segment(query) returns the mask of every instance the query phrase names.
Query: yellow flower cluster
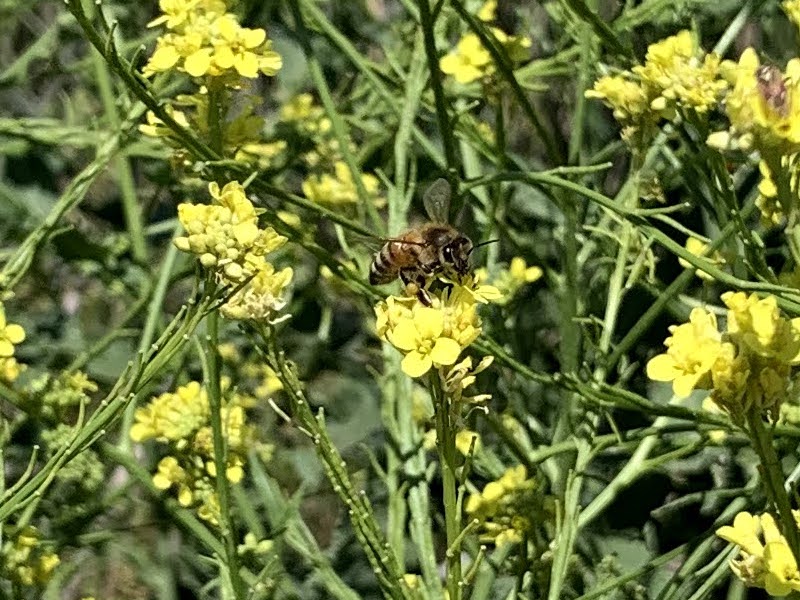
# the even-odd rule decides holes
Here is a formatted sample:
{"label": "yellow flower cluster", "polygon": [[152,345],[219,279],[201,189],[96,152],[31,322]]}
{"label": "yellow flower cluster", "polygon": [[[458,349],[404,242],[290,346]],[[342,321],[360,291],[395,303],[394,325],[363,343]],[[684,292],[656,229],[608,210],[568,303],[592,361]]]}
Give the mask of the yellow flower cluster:
{"label": "yellow flower cluster", "polygon": [[701,308],[693,309],[688,323],[670,327],[671,336],[665,341],[668,351],[651,359],[647,366],[648,377],[657,381],[672,381],[674,393],[680,397],[687,397],[693,389],[711,389],[711,398],[715,404],[727,412],[735,422],[741,423],[751,409],[758,414],[768,413],[776,419],[781,405],[791,386],[791,367],[800,363],[800,319],[787,319],[781,315],[774,296],[760,298],[755,294],[748,295],[742,292],[727,292],[721,296],[728,309],[726,330],[724,334],[718,330],[715,315]]}
{"label": "yellow flower cluster", "polygon": [[280,112],[281,120],[292,125],[302,134],[311,137],[324,136],[330,133],[332,128],[332,123],[327,117],[323,108],[315,103],[313,96],[308,93],[302,93],[295,96],[282,106]]}
{"label": "yellow flower cluster", "polygon": [[[730,561],[730,565],[735,575],[748,586],[763,588],[773,597],[784,597],[793,592],[800,591],[800,572],[796,561],[786,540],[779,530],[772,515],[766,513],[756,516],[746,512],[741,512],[736,515],[732,526],[720,527],[716,532],[717,536],[740,547],[740,552],[737,558]],[[794,517],[800,527],[800,513],[794,510]]]}
{"label": "yellow flower cluster", "polygon": [[793,59],[788,62],[785,74],[776,67],[768,65],[761,65],[756,50],[749,48],[742,53],[738,62],[725,61],[721,67],[731,87],[725,102],[726,111],[731,123],[733,132],[739,138],[738,145],[746,149],[752,145],[761,150],[772,149],[786,155],[800,150],[800,59]]}
{"label": "yellow flower cluster", "polygon": [[41,535],[35,527],[29,525],[22,528],[14,534],[7,537],[0,550],[0,557],[2,561],[2,573],[7,579],[24,586],[45,586],[53,576],[55,568],[60,564],[60,559],[57,554],[45,548],[40,541]]}
{"label": "yellow flower cluster", "polygon": [[187,234],[173,240],[180,250],[196,254],[204,267],[215,270],[221,283],[233,285],[247,282],[228,302],[222,309],[224,315],[237,319],[266,319],[286,304],[281,295],[293,276],[290,267],[277,272],[273,265],[266,260],[265,255],[279,248],[286,242],[286,238],[277,234],[271,227],[259,229],[257,211],[238,182],[230,182],[220,190],[218,184],[212,182],[208,189],[215,203],[208,205],[184,203],[178,206],[178,217]]}
{"label": "yellow flower cluster", "polygon": [[[303,93],[293,98],[282,107],[280,113],[282,121],[293,129],[296,134],[304,138],[310,149],[301,155],[310,172],[302,183],[302,192],[309,200],[322,204],[344,205],[355,206],[359,201],[356,182],[351,171],[343,158],[342,151],[332,129],[332,125],[323,108],[316,104],[311,94]],[[380,194],[379,181],[373,174],[361,173],[360,178],[370,201],[380,207],[384,201]],[[349,149],[355,152],[355,145],[348,140]]]}
{"label": "yellow flower cluster", "polygon": [[15,350],[14,346],[23,342],[25,338],[25,331],[20,325],[13,323],[9,323],[6,318],[4,305],[0,301],[0,359],[13,357]]}
{"label": "yellow flower cluster", "polygon": [[[465,84],[491,77],[495,70],[494,63],[489,52],[475,33],[466,33],[457,43],[455,49],[440,59],[440,68],[442,72],[453,77],[458,84]],[[499,28],[491,27],[489,31],[503,48],[513,64],[521,63],[529,57],[529,50],[532,44],[531,40],[526,36],[516,36],[508,35]]]}
{"label": "yellow flower cluster", "polygon": [[684,30],[675,35],[650,45],[643,65],[638,65],[618,75],[609,75],[599,78],[592,90],[586,91],[586,97],[600,99],[613,110],[616,120],[631,125],[635,125],[660,118],[673,119],[680,109],[704,113],[716,106],[727,87],[727,82],[720,77],[720,58],[714,54],[705,54],[690,31]]}
{"label": "yellow flower cluster", "polygon": [[229,84],[236,85],[240,78],[257,78],[259,74],[275,75],[282,65],[280,54],[274,52],[264,30],[242,27],[234,14],[227,12],[226,2],[219,0],[161,0],[159,4],[163,14],[150,23],[150,27],[164,25],[169,31],[159,37],[155,50],[143,72],[147,77],[159,72],[177,69],[195,77],[224,77]]}
{"label": "yellow flower cluster", "polygon": [[[212,430],[210,423],[210,406],[206,389],[198,381],[192,381],[172,392],[167,392],[155,397],[146,405],[135,410],[135,421],[129,433],[132,440],[139,442],[154,439],[169,446],[170,454],[161,460],[153,477],[153,484],[162,491],[175,487],[178,501],[182,506],[196,506],[200,517],[214,524],[218,523],[219,509],[215,488],[216,466],[214,459]],[[237,483],[243,478],[246,452],[253,445],[255,437],[253,428],[246,423],[245,409],[253,405],[254,399],[242,393],[226,393],[227,399],[221,409],[221,418],[228,451],[225,475],[230,482]],[[223,380],[223,392],[227,392],[229,381]]]}
{"label": "yellow flower cluster", "polygon": [[[305,179],[302,185],[303,192],[309,200],[323,204],[344,204],[355,205],[359,200],[356,185],[349,168],[344,161],[339,160],[334,163],[334,174],[324,173],[317,175],[312,175]],[[378,179],[371,174],[365,173],[361,175],[361,180],[371,201],[376,204],[380,204],[381,200]]]}
{"label": "yellow flower cluster", "polygon": [[538,486],[533,479],[528,478],[524,465],[508,468],[498,480],[487,483],[481,492],[474,493],[469,496],[465,505],[467,515],[480,521],[482,541],[493,543],[497,546],[521,542],[532,528],[531,515]]}
{"label": "yellow flower cluster", "polygon": [[[756,201],[756,206],[760,209],[762,225],[767,228],[779,225],[787,217],[788,209],[793,209],[797,207],[783,207],[778,196],[778,190],[769,166],[765,160],[761,160],[759,164],[761,179],[758,186],[759,196]],[[789,175],[789,186],[794,199],[800,207],[800,199],[798,183],[800,176],[800,163],[797,153],[781,156],[781,165]]]}
{"label": "yellow flower cluster", "polygon": [[0,383],[11,384],[15,382],[26,367],[25,365],[18,362],[15,358],[11,357],[12,358],[0,358]]}
{"label": "yellow flower cluster", "polygon": [[500,269],[496,276],[490,280],[486,268],[476,269],[475,274],[477,279],[485,281],[490,281],[490,284],[498,290],[501,296],[493,300],[494,303],[501,305],[507,304],[521,288],[530,283],[538,281],[543,275],[543,270],[537,266],[528,266],[524,258],[520,257],[513,257],[507,268]]}
{"label": "yellow flower cluster", "polygon": [[377,332],[379,336],[405,354],[400,367],[409,377],[421,377],[431,369],[455,364],[462,351],[480,335],[481,321],[477,313],[477,306],[483,299],[472,290],[462,285],[455,285],[432,296],[432,306],[425,306],[415,297],[404,297],[390,296],[375,307]]}

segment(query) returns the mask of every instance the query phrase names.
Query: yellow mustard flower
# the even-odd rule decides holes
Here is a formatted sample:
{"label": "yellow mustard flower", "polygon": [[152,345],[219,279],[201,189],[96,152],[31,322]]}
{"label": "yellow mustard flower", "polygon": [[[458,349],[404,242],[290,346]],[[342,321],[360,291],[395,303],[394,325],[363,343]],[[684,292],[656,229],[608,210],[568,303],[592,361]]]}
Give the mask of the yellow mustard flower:
{"label": "yellow mustard flower", "polygon": [[800,59],[792,59],[787,65],[785,73],[769,65],[761,65],[755,50],[748,48],[741,55],[738,63],[727,62],[722,64],[732,88],[726,97],[726,111],[736,134],[754,136],[758,149],[776,149],[786,155],[800,150]]}
{"label": "yellow mustard flower", "polygon": [[288,267],[277,272],[271,263],[261,259],[260,264],[255,270],[255,276],[240,290],[235,293],[221,308],[221,313],[230,319],[241,320],[267,321],[273,318],[286,304],[285,291],[291,281],[294,271]]}
{"label": "yellow mustard flower", "polygon": [[225,3],[218,0],[192,1],[171,0],[162,2],[161,7],[164,14],[151,22],[151,26],[164,24],[170,31],[157,39],[156,49],[144,69],[145,76],[177,68],[195,77],[209,75],[215,77],[226,76],[233,79],[232,84],[236,85],[236,78],[256,78],[259,74],[274,75],[282,66],[281,56],[271,49],[271,43],[263,29],[253,29],[242,27],[235,15],[226,12]]}
{"label": "yellow mustard flower", "polygon": [[748,295],[743,292],[727,292],[720,297],[728,308],[728,319],[727,332],[741,341],[758,356],[777,359],[779,362],[793,365],[800,364],[800,318],[788,320],[782,316],[777,305],[777,299],[771,295],[761,299],[756,293]]}
{"label": "yellow mustard flower", "polygon": [[456,448],[462,455],[467,456],[469,453],[474,441],[474,452],[476,453],[480,450],[481,444],[481,438],[479,433],[473,431],[464,429],[457,432],[455,439],[455,444]]}
{"label": "yellow mustard flower", "polygon": [[[484,77],[490,76],[494,71],[494,65],[490,53],[483,45],[479,37],[473,33],[467,33],[458,42],[455,49],[440,59],[440,68],[444,74],[453,76],[456,81],[461,84],[468,84]],[[499,43],[503,45],[510,60],[514,63],[521,62],[527,58],[528,50],[532,44],[530,39],[525,36],[511,36],[497,28],[490,28],[491,33]]]}
{"label": "yellow mustard flower", "polygon": [[[497,273],[490,283],[498,292],[497,296],[492,298],[492,302],[502,305],[507,304],[522,287],[530,283],[538,281],[543,275],[543,270],[537,266],[528,266],[524,258],[518,256],[513,258],[507,268],[501,268]],[[476,279],[480,280],[484,280],[488,278],[486,268],[476,269]]]}
{"label": "yellow mustard flower", "polygon": [[402,370],[411,377],[420,377],[429,371],[433,366],[450,365],[456,361],[461,351],[461,347],[458,342],[451,338],[443,337],[444,327],[444,315],[442,311],[429,307],[419,306],[413,313],[412,319],[403,320],[387,334],[387,339],[396,347],[406,353],[401,364]]}
{"label": "yellow mustard flower", "polygon": [[541,510],[542,495],[537,492],[537,485],[534,480],[528,478],[526,468],[522,465],[508,468],[498,480],[487,483],[481,491],[471,494],[466,501],[465,510],[469,517],[480,520],[481,541],[493,543],[497,546],[520,542],[525,534],[532,529],[536,512]]}
{"label": "yellow mustard flower", "polygon": [[178,217],[187,234],[173,240],[178,249],[198,255],[201,263],[205,268],[217,268],[227,282],[238,283],[256,274],[265,265],[261,258],[264,254],[274,251],[286,242],[286,238],[277,234],[271,227],[260,229],[255,208],[246,195],[243,187],[237,182],[230,182],[220,189],[217,183],[213,182],[209,186],[209,192],[216,203],[209,205],[183,203],[178,206]]}
{"label": "yellow mustard flower", "polygon": [[664,342],[668,349],[666,353],[654,357],[647,363],[647,374],[650,379],[657,381],[672,381],[674,394],[679,397],[686,397],[696,388],[707,388],[711,382],[710,372],[721,350],[722,345],[721,336],[718,330],[715,315],[701,308],[694,308],[690,315],[690,321],[684,324],[670,326],[671,336]]}
{"label": "yellow mustard flower", "polygon": [[787,217],[787,209],[791,210],[800,205],[800,186],[797,185],[800,178],[800,161],[797,153],[781,156],[781,165],[789,173],[789,185],[795,204],[794,206],[784,207],[778,197],[778,190],[769,166],[765,160],[759,161],[759,167],[761,178],[758,186],[759,196],[755,202],[761,213],[761,220],[764,227],[770,227],[778,225]]}
{"label": "yellow mustard flower", "polygon": [[41,542],[41,534],[35,526],[27,525],[10,536],[4,534],[5,542],[0,550],[2,557],[2,568],[5,576],[12,581],[23,586],[32,586],[43,587],[52,579],[55,569],[60,563],[60,559],[57,554],[46,548]]}
{"label": "yellow mustard flower", "polygon": [[[334,163],[334,175],[324,173],[320,175],[312,175],[306,178],[302,185],[303,192],[308,199],[321,204],[348,204],[355,205],[359,200],[356,185],[348,165],[343,161],[339,160]],[[369,198],[374,203],[380,203],[379,182],[375,176],[364,172],[360,177]]]}
{"label": "yellow mustard flower", "polygon": [[481,42],[479,37],[473,33],[468,33],[460,39],[454,51],[441,58],[440,67],[443,73],[453,76],[458,83],[465,84],[470,83],[484,76],[489,70],[491,63],[491,56]]}
{"label": "yellow mustard flower", "polygon": [[[795,559],[785,539],[779,530],[772,516],[768,512],[756,517],[748,512],[740,512],[736,516],[732,525],[719,528],[716,532],[717,536],[740,547],[740,555],[735,559],[731,560],[730,565],[736,576],[748,586],[763,588],[772,596],[781,597],[787,596],[793,591],[800,591],[800,572]],[[798,512],[794,511],[795,521],[798,517]]]}
{"label": "yellow mustard flower", "polygon": [[178,387],[175,392],[167,392],[153,398],[147,405],[138,408],[135,412],[135,422],[131,428],[130,435],[131,439],[138,442],[153,438],[167,440],[179,440],[184,439],[208,421],[210,412],[206,390],[195,380],[185,385]]}
{"label": "yellow mustard flower", "polygon": [[187,473],[180,465],[178,459],[172,456],[167,456],[160,460],[156,472],[151,479],[155,487],[161,490],[167,490],[174,486],[178,488],[177,500],[182,506],[186,507],[191,505],[193,501],[193,494],[191,488],[188,484],[190,479]]}
{"label": "yellow mustard flower", "polygon": [[[685,247],[687,251],[696,256],[703,256],[706,252],[708,248],[708,244],[694,237],[688,237],[685,243]],[[711,262],[717,266],[724,265],[726,261],[722,255],[717,250],[711,255],[704,256],[705,260]],[[713,277],[704,271],[699,269],[695,271],[698,277],[707,281],[713,281]],[[685,259],[679,256],[678,261],[681,266],[685,268],[692,268],[692,265]]]}
{"label": "yellow mustard flower", "polygon": [[638,83],[623,75],[606,75],[597,80],[592,89],[585,91],[585,97],[602,100],[608,107],[612,109],[614,118],[620,122],[631,122],[637,120],[648,111],[649,101],[645,89]]}
{"label": "yellow mustard flower", "polygon": [[15,382],[26,367],[26,365],[19,363],[13,356],[8,358],[0,358],[0,382],[7,384],[11,384]]}
{"label": "yellow mustard flower", "polygon": [[0,358],[9,358],[13,356],[15,350],[14,346],[23,342],[25,338],[25,331],[20,325],[13,323],[9,323],[6,318],[5,309],[0,301]]}
{"label": "yellow mustard flower", "polygon": [[634,67],[633,71],[640,79],[645,87],[649,89],[650,108],[665,118],[671,118],[677,108],[691,109],[699,113],[706,113],[717,105],[728,84],[720,75],[720,58],[714,54],[704,54],[691,31],[685,30],[649,46],[644,65]]}

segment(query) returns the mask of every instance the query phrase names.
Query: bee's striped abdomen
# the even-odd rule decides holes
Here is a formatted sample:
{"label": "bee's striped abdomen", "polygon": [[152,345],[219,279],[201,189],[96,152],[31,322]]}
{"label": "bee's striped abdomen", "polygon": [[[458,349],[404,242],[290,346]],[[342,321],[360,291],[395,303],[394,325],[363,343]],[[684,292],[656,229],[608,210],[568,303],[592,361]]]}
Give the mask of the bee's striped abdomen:
{"label": "bee's striped abdomen", "polygon": [[413,256],[409,256],[409,245],[400,241],[391,241],[384,244],[380,251],[375,256],[369,269],[369,282],[373,285],[378,285],[391,282],[396,279],[401,269],[409,265],[409,259],[413,259]]}

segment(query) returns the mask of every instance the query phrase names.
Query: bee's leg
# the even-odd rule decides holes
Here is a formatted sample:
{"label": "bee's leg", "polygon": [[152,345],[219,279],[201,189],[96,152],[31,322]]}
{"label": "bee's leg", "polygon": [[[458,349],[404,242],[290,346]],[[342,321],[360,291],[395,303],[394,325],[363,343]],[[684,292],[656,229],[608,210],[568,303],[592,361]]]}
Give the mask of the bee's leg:
{"label": "bee's leg", "polygon": [[426,306],[431,306],[432,302],[431,298],[425,287],[427,279],[424,271],[416,267],[400,270],[400,279],[404,283],[408,296],[415,295],[422,304]]}

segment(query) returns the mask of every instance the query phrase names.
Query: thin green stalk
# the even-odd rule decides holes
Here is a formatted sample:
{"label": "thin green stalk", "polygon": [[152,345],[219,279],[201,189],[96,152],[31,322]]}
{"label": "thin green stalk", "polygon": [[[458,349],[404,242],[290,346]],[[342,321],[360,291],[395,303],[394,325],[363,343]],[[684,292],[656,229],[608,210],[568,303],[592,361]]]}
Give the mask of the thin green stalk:
{"label": "thin green stalk", "polygon": [[[129,158],[123,155],[119,155],[114,158],[117,182],[119,183],[123,212],[131,243],[131,252],[134,260],[140,264],[146,264],[148,255],[148,248],[144,233],[143,218],[141,209],[136,192],[136,186]],[[121,126],[120,120],[108,65],[98,50],[93,49],[91,53],[95,72],[95,76],[103,108],[112,130],[119,130]]]}
{"label": "thin green stalk", "polygon": [[784,477],[779,458],[776,452],[772,433],[765,425],[760,413],[750,409],[747,413],[747,425],[754,449],[759,457],[763,486],[772,507],[778,515],[776,520],[796,560],[800,565],[800,531],[792,511],[789,497],[784,486]]}
{"label": "thin green stalk", "polygon": [[461,516],[457,500],[458,492],[458,481],[456,475],[457,448],[455,442],[455,425],[451,398],[442,388],[441,374],[437,372],[431,374],[429,381],[436,421],[437,443],[442,480],[445,517],[446,540],[448,549],[445,559],[446,563],[446,577],[449,600],[461,600],[461,553],[456,541],[461,531]]}
{"label": "thin green stalk", "polygon": [[227,426],[222,420],[222,395],[220,375],[221,367],[218,352],[219,340],[218,342],[219,315],[217,310],[213,310],[208,316],[206,322],[207,331],[203,349],[204,376],[208,398],[213,441],[216,487],[220,511],[219,520],[220,533],[224,546],[224,563],[229,575],[234,594],[237,600],[245,600],[246,596],[244,584],[240,572],[235,533],[231,509],[229,482],[227,477],[228,453],[226,438]]}
{"label": "thin green stalk", "polygon": [[447,178],[453,190],[458,190],[458,172],[455,141],[448,109],[448,104],[442,81],[442,73],[439,66],[439,58],[435,40],[435,22],[430,10],[429,0],[418,0],[420,23],[422,29],[425,49],[430,77],[430,82],[433,92],[436,112],[447,168]]}

